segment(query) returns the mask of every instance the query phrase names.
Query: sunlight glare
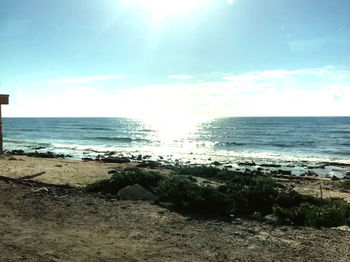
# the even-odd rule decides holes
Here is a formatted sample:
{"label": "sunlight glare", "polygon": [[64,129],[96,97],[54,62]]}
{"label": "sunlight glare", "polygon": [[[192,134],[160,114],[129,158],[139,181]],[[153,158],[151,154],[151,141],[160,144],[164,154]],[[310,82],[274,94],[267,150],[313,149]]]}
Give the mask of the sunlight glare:
{"label": "sunlight glare", "polygon": [[153,118],[143,119],[143,122],[157,132],[157,136],[159,140],[163,143],[169,143],[173,142],[177,140],[182,140],[186,141],[189,136],[193,136],[197,129],[200,123],[204,122],[204,120],[199,118],[185,117],[157,117]]}
{"label": "sunlight glare", "polygon": [[132,6],[137,6],[141,8],[149,11],[152,15],[154,20],[161,20],[169,15],[181,15],[200,7],[207,6],[210,0],[128,0],[128,4]]}

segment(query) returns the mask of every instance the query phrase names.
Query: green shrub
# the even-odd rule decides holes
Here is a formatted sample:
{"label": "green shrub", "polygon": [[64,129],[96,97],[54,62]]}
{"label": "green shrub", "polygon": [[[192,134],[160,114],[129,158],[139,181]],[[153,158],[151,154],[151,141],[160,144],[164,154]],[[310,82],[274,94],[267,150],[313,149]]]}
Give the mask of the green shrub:
{"label": "green shrub", "polygon": [[159,197],[161,201],[168,201],[174,203],[177,208],[199,212],[208,213],[214,213],[221,214],[226,212],[229,203],[225,195],[212,186],[207,186],[203,187],[198,185],[193,181],[186,176],[182,175],[175,175],[167,178],[161,181],[159,185],[156,189],[156,192]]}
{"label": "green shrub", "polygon": [[350,212],[350,206],[346,203],[340,203],[337,201],[333,201],[328,205],[322,206],[318,206],[306,204],[301,205],[305,212],[305,226],[322,227],[320,226],[326,227],[330,227],[342,225],[349,224]]}
{"label": "green shrub", "polygon": [[111,179],[107,179],[93,183],[87,186],[86,189],[89,192],[100,192],[104,193],[117,194],[119,190],[129,185],[137,184],[141,185],[149,190],[154,191],[154,189],[158,184],[160,180],[164,179],[164,176],[158,172],[150,171],[143,171],[139,169],[127,169],[129,170],[124,170],[119,173],[112,175]]}
{"label": "green shrub", "polygon": [[341,199],[328,199],[319,202],[318,205],[314,204],[310,204],[310,202],[304,202],[297,206],[290,207],[288,208],[277,206],[274,207],[274,213],[283,220],[287,223],[295,225],[302,225],[316,227],[330,227],[348,224],[350,224],[350,205],[345,201]]}
{"label": "green shrub", "polygon": [[[350,224],[350,204],[340,199],[322,199],[307,195],[303,195],[289,188],[281,186],[271,178],[218,169],[211,167],[197,167],[193,168],[182,168],[169,175],[163,175],[158,172],[153,172],[136,169],[125,170],[112,176],[111,179],[105,179],[86,186],[86,191],[115,194],[123,187],[137,183],[157,194],[160,201],[172,202],[177,209],[199,212],[208,215],[214,215],[227,216],[232,214],[240,216],[248,216],[257,211],[264,215],[273,213],[286,223],[294,225],[303,225],[317,227],[323,226],[328,227]],[[221,182],[217,187],[198,184],[196,177],[200,177]]]}
{"label": "green shrub", "polygon": [[346,181],[342,181],[339,185],[339,188],[342,190],[350,191],[350,180],[344,180]]}

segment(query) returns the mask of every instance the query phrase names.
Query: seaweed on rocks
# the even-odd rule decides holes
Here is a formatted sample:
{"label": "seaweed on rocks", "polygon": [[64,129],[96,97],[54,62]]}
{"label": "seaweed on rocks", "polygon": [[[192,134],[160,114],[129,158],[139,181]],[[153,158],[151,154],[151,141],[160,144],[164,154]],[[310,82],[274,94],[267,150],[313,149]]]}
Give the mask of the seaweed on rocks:
{"label": "seaweed on rocks", "polygon": [[12,155],[24,155],[30,157],[47,158],[66,158],[73,157],[70,155],[60,154],[54,153],[50,151],[44,152],[37,152],[39,151],[31,152],[26,152],[23,150],[15,150],[11,151],[5,152]]}

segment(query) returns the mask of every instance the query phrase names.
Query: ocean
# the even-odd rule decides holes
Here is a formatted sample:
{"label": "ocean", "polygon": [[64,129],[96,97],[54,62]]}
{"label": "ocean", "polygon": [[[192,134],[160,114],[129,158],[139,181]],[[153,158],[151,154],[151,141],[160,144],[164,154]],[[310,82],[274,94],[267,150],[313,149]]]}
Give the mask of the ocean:
{"label": "ocean", "polygon": [[155,119],[143,120],[124,118],[3,118],[4,150],[11,151],[19,148],[29,152],[35,151],[42,152],[48,151],[72,155],[73,160],[85,157],[93,158],[100,154],[111,152],[120,156],[129,156],[148,155],[150,159],[160,161],[168,164],[187,165],[210,164],[216,161],[219,166],[234,170],[255,169],[284,170],[296,175],[311,175],[343,177],[350,174],[350,117],[234,117],[208,120],[198,120],[184,118],[170,119]]}

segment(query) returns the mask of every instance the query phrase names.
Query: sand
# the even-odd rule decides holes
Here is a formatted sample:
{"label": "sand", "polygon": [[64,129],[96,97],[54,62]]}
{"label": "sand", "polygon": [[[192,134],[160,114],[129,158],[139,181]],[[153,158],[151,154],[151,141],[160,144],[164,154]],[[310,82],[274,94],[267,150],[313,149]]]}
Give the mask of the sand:
{"label": "sand", "polygon": [[113,164],[96,162],[96,161],[85,162],[77,160],[57,159],[48,159],[23,156],[18,156],[4,155],[0,157],[0,176],[4,176],[18,179],[22,177],[35,175],[40,173],[44,173],[32,179],[32,180],[50,184],[67,185],[75,187],[83,187],[90,183],[103,179],[112,177],[107,172],[113,169],[123,169],[127,167],[135,166],[135,163]]}
{"label": "sand", "polygon": [[[140,201],[119,201],[115,199],[107,199],[95,194],[84,193],[80,188],[88,183],[110,177],[108,171],[115,168],[121,169],[135,164],[107,164],[57,159],[43,159],[20,156],[1,156],[0,161],[0,175],[16,179],[42,172],[46,172],[26,182],[0,178],[0,261],[137,261],[346,261],[350,261],[350,232],[334,229],[318,229],[302,227],[276,226],[261,222],[237,219],[231,223],[212,220],[195,220],[148,202]],[[337,191],[332,180],[301,180],[291,179],[284,182],[292,184],[307,192],[316,190],[320,182],[330,192],[349,194]],[[48,184],[64,185],[68,184],[74,187],[72,189]],[[48,183],[43,190],[38,190],[44,186],[37,181]]]}

